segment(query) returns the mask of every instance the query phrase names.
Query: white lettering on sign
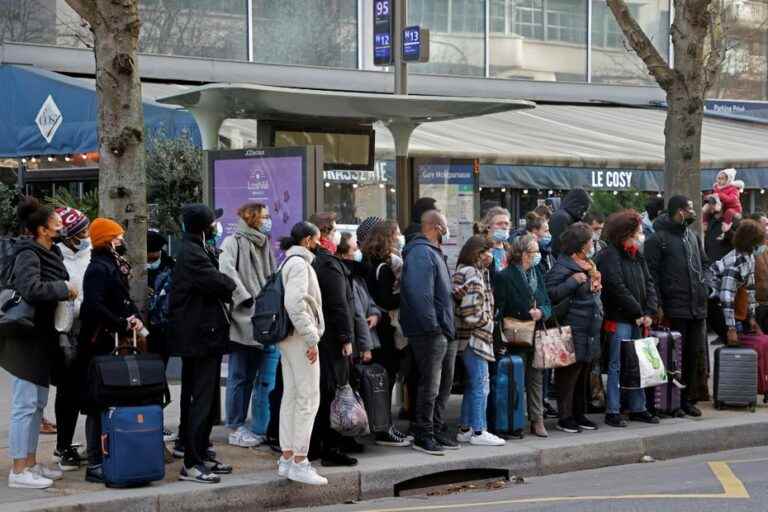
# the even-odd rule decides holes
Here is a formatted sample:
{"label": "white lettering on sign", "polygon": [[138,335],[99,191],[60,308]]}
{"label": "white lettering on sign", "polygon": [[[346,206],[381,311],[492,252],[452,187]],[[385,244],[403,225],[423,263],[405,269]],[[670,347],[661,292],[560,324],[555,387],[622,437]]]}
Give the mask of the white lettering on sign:
{"label": "white lettering on sign", "polygon": [[591,184],[592,188],[609,188],[618,189],[622,188],[627,189],[632,187],[632,178],[633,172],[629,171],[591,171]]}

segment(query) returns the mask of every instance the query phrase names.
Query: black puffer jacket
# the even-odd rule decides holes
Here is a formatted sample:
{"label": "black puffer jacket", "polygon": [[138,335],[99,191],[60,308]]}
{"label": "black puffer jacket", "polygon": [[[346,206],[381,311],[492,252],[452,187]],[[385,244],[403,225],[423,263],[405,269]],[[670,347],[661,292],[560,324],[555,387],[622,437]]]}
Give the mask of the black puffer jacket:
{"label": "black puffer jacket", "polygon": [[171,332],[169,341],[172,355],[184,357],[200,357],[220,355],[226,351],[229,337],[229,321],[226,313],[236,286],[233,280],[219,271],[217,257],[205,247],[201,236],[185,232],[182,239],[181,248],[174,270],[174,274],[170,292],[170,316]]}
{"label": "black puffer jacket", "polygon": [[590,207],[591,199],[588,193],[582,189],[573,189],[565,196],[559,209],[554,213],[549,222],[550,230],[552,236],[551,251],[553,257],[557,258],[560,252],[559,247],[560,237],[566,230],[573,223],[581,220]]}
{"label": "black puffer jacket", "polygon": [[66,282],[69,278],[59,249],[55,245],[49,250],[28,237],[18,239],[15,245],[15,260],[13,276],[13,287],[29,303],[35,307],[35,327],[32,331],[12,334],[0,338],[0,365],[16,377],[44,387],[49,385],[52,366],[57,348],[57,336],[54,326],[54,315],[57,303],[68,298],[68,287]]}
{"label": "black puffer jacket", "polygon": [[85,274],[83,283],[84,299],[81,308],[81,326],[80,337],[81,357],[85,362],[96,355],[106,354],[115,349],[115,332],[121,337],[129,336],[127,318],[140,313],[130,297],[130,290],[123,279],[115,259],[108,249],[97,249],[92,252],[91,260]]}
{"label": "black puffer jacket", "polygon": [[[600,355],[600,333],[603,317],[603,309],[600,294],[591,292],[591,282],[587,273],[569,256],[561,255],[550,272],[545,275],[545,282],[553,308],[565,300],[571,300],[565,324],[571,327],[577,362],[592,362]],[[572,276],[578,273],[582,273],[588,277],[584,283],[578,283]]]}
{"label": "black puffer jacket", "polygon": [[321,340],[321,348],[326,350],[336,360],[342,359],[342,346],[347,343],[354,343],[355,324],[354,297],[352,290],[352,282],[351,273],[344,262],[322,247],[318,245],[313,266],[316,272],[322,296],[322,305],[326,328]]}
{"label": "black puffer jacket", "polygon": [[658,298],[665,315],[671,318],[692,319],[704,319],[707,314],[707,291],[703,281],[704,270],[706,266],[706,259],[700,238],[691,229],[673,221],[665,212],[654,221],[654,233],[644,244],[644,255],[656,288]]}
{"label": "black puffer jacket", "polygon": [[602,300],[604,307],[604,315],[606,320],[632,324],[639,318],[646,315],[653,315],[657,314],[658,304],[654,284],[642,254],[638,253],[634,256],[630,255],[626,250],[617,248],[614,244],[610,244],[599,253],[596,259],[597,266],[602,275]]}

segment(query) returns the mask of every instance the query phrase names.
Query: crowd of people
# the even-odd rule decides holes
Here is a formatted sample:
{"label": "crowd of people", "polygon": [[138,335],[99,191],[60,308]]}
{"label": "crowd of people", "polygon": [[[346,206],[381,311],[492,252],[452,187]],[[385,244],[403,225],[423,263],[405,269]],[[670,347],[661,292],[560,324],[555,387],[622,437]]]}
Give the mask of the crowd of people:
{"label": "crowd of people", "polygon": [[[527,427],[533,436],[549,437],[545,419],[557,417],[556,429],[573,434],[600,428],[587,414],[604,411],[604,425],[621,428],[629,422],[659,423],[659,418],[643,390],[621,389],[621,341],[642,337],[652,325],[666,325],[684,336],[682,413],[700,417],[698,402],[709,400],[707,326],[729,343],[745,328],[760,332],[768,316],[768,260],[765,215],[743,218],[731,211],[707,211],[706,245],[691,227],[697,216],[688,197],[652,198],[643,214],[627,209],[606,218],[590,210],[590,193],[574,188],[554,211],[543,204],[525,216],[525,226],[514,231],[510,213],[502,207],[491,207],[461,248],[455,268],[449,268],[443,246],[449,239],[449,223],[432,198],[420,198],[413,207],[413,222],[402,234],[396,221],[367,217],[352,234],[339,231],[333,212],[320,212],[293,226],[274,254],[268,206],[257,203],[243,204],[233,233],[220,241],[216,212],[201,204],[187,205],[182,212],[183,234],[175,261],[164,249],[167,241],[157,232],[148,233],[149,314],[143,315],[130,296],[131,264],[127,261],[123,227],[109,219],[89,219],[73,208],[52,209],[29,198],[17,208],[24,234],[16,242],[11,286],[35,308],[35,329],[24,338],[0,340],[0,364],[13,375],[9,451],[14,463],[8,481],[12,487],[43,488],[85,463],[87,481],[103,483],[100,411],[84,398],[89,361],[112,351],[118,338],[146,337],[148,351],[182,358],[181,419],[172,454],[184,460],[180,479],[213,484],[233,468],[218,459],[210,440],[212,428],[221,421],[220,384],[222,357],[228,353],[228,371],[223,416],[230,445],[247,448],[267,443],[279,452],[278,473],[292,480],[318,486],[328,482],[309,462],[318,460],[322,466],[352,466],[366,445],[331,428],[331,403],[338,387],[352,381],[353,364],[380,364],[386,371],[392,397],[396,382],[405,391],[403,417],[411,422],[407,435],[391,424],[372,436],[376,444],[441,455],[462,445],[501,446],[523,432],[497,432],[488,421],[494,407],[488,392],[500,357],[511,354],[523,358]],[[533,367],[533,349],[507,345],[503,325],[508,319],[550,325],[554,321],[571,328],[576,363],[552,371]],[[292,325],[289,336],[275,345],[260,345],[254,336],[251,320],[261,289],[278,272],[285,288],[284,306]],[[38,437],[50,384],[56,385],[57,470],[37,463]],[[86,414],[87,455],[84,461],[72,442],[79,414]],[[459,419],[451,417],[447,405],[456,381],[464,385]]]}

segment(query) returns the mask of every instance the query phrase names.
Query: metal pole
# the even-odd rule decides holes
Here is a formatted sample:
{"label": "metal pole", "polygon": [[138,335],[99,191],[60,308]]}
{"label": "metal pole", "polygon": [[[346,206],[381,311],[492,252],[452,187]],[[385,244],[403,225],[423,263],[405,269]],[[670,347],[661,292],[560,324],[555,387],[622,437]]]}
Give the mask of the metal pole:
{"label": "metal pole", "polygon": [[394,74],[394,94],[399,95],[408,95],[407,76],[407,65],[402,58],[402,32],[407,23],[407,0],[394,0],[394,27],[392,36],[393,40]]}

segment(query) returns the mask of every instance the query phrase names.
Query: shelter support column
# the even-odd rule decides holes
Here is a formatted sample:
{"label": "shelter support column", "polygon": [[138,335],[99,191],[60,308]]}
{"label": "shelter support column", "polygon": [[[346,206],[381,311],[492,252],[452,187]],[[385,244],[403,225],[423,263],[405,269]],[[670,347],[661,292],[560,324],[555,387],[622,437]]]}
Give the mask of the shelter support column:
{"label": "shelter support column", "polygon": [[402,122],[393,122],[386,124],[392,136],[395,144],[396,168],[396,182],[397,220],[403,230],[410,224],[412,203],[414,199],[413,180],[408,168],[408,150],[410,137],[414,130],[419,126],[418,123]]}
{"label": "shelter support column", "polygon": [[[220,113],[196,109],[189,109],[194,118],[201,134],[202,150],[218,150],[218,137],[221,126],[226,117]],[[202,176],[203,202],[209,205],[213,205],[213,198],[211,194],[210,171],[208,167],[208,159],[204,154],[202,165]]]}

